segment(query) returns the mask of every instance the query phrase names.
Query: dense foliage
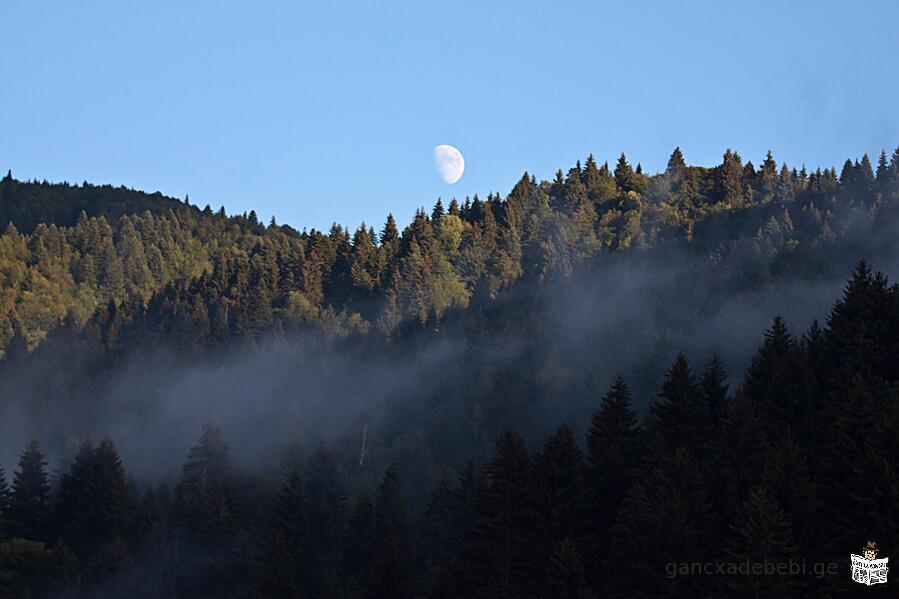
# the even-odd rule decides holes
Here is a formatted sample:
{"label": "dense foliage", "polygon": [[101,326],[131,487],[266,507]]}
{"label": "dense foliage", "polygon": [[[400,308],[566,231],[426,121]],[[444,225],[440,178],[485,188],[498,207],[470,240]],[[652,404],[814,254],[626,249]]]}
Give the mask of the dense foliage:
{"label": "dense foliage", "polygon": [[[363,224],[353,232],[337,224],[327,233],[259,223],[255,214],[231,217],[174,200],[120,188],[18,182],[9,175],[0,182],[0,222],[9,223],[0,241],[0,349],[19,336],[31,350],[65,322],[77,331],[90,319],[101,321],[122,310],[121,321],[142,321],[141,327],[173,340],[182,351],[195,351],[230,340],[246,340],[298,328],[311,328],[343,336],[372,329],[390,337],[404,325],[437,323],[450,311],[492,298],[521,279],[529,286],[555,273],[569,272],[586,259],[611,251],[678,244],[716,260],[738,263],[752,282],[761,282],[779,267],[785,253],[800,252],[805,262],[821,242],[857,233],[859,221],[872,222],[883,207],[895,208],[899,167],[899,148],[890,159],[882,152],[875,171],[867,156],[842,168],[811,172],[777,165],[770,153],[758,169],[729,149],[717,168],[689,167],[676,148],[664,173],[649,177],[621,156],[613,169],[590,158],[547,182],[524,175],[504,200],[497,194],[444,206],[439,199],[430,214],[421,209],[401,233],[391,215],[379,233]],[[807,269],[825,263],[820,256]]]}
{"label": "dense foliage", "polygon": [[[696,372],[682,354],[671,365],[647,415],[637,417],[627,383],[619,378],[596,404],[585,438],[579,440],[564,423],[534,451],[512,430],[497,440],[494,458],[482,463],[470,461],[455,474],[446,468],[422,510],[410,510],[403,487],[421,483],[390,466],[375,488],[349,495],[339,458],[322,443],[304,459],[292,452],[275,469],[246,473],[232,462],[222,431],[209,424],[188,455],[177,483],[138,490],[128,477],[111,441],[83,442],[58,481],[50,485],[41,448],[33,442],[23,452],[10,489],[2,487],[0,589],[7,596],[60,596],[81,591],[91,596],[177,597],[578,597],[821,596],[850,590],[847,554],[874,537],[888,553],[899,536],[899,443],[899,288],[860,263],[822,328],[816,325],[797,338],[780,318],[774,320],[739,386],[731,390],[716,355]],[[741,563],[747,561],[806,562],[807,571],[791,576],[747,573],[677,574],[681,563]]]}
{"label": "dense foliage", "polygon": [[[768,290],[786,303],[801,303],[796,287],[840,279],[861,256],[891,263],[899,208],[899,151],[814,172],[777,165],[769,153],[758,169],[729,150],[716,168],[687,166],[676,148],[664,173],[649,176],[622,155],[614,169],[589,159],[545,182],[525,174],[508,195],[437,204],[401,230],[391,216],[378,234],[371,227],[298,230],[122,188],[0,181],[0,298],[0,430],[43,437],[25,447],[9,481],[0,469],[0,596],[399,597],[782,596],[836,594],[848,589],[847,554],[875,537],[887,555],[898,537],[899,289],[861,262],[826,321],[794,336],[777,317],[755,353],[738,334],[740,316],[708,317],[721,307]],[[221,398],[244,392],[258,420],[243,423],[230,448],[224,436],[251,411],[232,416],[223,430],[209,423],[174,478],[137,466],[130,477],[120,454],[137,421],[183,427],[187,416],[169,402],[187,372],[201,381],[189,390],[205,398],[189,417],[220,422],[229,417]],[[667,576],[670,564],[750,560],[839,564],[836,576]],[[752,354],[740,385],[729,385],[725,364],[741,366],[740,350]],[[241,445],[266,446],[265,458],[249,463],[234,458]],[[106,426],[110,438],[95,443],[84,433]],[[47,468],[68,446],[57,477]],[[820,314],[800,304],[793,307],[808,321]],[[694,369],[687,356],[709,361]]]}

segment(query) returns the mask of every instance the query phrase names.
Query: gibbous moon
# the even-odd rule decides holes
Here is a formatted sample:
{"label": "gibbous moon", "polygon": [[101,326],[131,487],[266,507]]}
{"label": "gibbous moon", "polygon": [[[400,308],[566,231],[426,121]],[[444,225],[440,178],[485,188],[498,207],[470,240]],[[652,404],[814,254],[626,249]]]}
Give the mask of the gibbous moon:
{"label": "gibbous moon", "polygon": [[435,165],[445,183],[454,184],[462,177],[465,167],[464,157],[458,149],[452,145],[443,144],[435,146],[433,153]]}

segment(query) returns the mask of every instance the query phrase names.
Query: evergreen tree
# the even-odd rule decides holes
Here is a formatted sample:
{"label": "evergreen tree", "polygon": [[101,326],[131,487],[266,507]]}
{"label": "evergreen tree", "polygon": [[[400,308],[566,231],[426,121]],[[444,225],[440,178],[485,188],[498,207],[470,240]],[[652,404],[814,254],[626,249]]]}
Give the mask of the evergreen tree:
{"label": "evergreen tree", "polygon": [[241,546],[237,534],[241,515],[240,504],[230,462],[229,449],[219,428],[211,424],[205,424],[199,443],[191,448],[182,470],[181,480],[176,488],[174,505],[172,509],[177,547],[176,560],[177,593],[189,596],[204,593],[213,593],[227,596],[235,594],[246,579],[243,570],[248,565],[240,555]]}
{"label": "evergreen tree", "polygon": [[507,432],[497,443],[495,459],[485,465],[485,486],[476,503],[478,522],[473,545],[464,563],[470,586],[478,591],[478,596],[493,597],[515,597],[527,593],[533,579],[534,548],[529,532],[532,516],[531,507],[533,492],[530,473],[530,457],[522,439],[513,432]]}
{"label": "evergreen tree", "polygon": [[345,524],[346,494],[333,455],[322,442],[310,458],[306,470],[306,486],[305,491],[308,516],[308,544],[316,550],[306,557],[306,567],[311,578],[310,593],[321,593],[336,583],[338,562],[340,558],[341,544]]}
{"label": "evergreen tree", "polygon": [[[732,528],[733,536],[729,544],[728,553],[734,562],[764,563],[766,561],[776,563],[788,562],[796,558],[796,548],[789,522],[777,505],[768,495],[767,491],[762,487],[753,490],[739,512],[737,522]],[[797,596],[801,591],[800,577],[796,576],[762,572],[758,573],[751,569],[748,573],[736,576],[729,585],[729,593],[739,597],[782,597]]]}
{"label": "evergreen tree", "polygon": [[134,512],[133,497],[125,476],[125,472],[117,452],[109,439],[104,439],[97,447],[89,440],[82,443],[69,470],[61,477],[58,508],[61,536],[79,559],[82,569],[82,584],[90,584],[109,577],[119,569],[126,558],[123,552],[125,538],[131,531]]}
{"label": "evergreen tree", "polygon": [[807,425],[808,404],[810,400],[806,395],[805,380],[807,373],[799,347],[789,332],[783,319],[777,317],[765,335],[764,343],[753,358],[743,383],[743,391],[756,405],[756,413],[765,423],[772,435],[772,439],[781,437],[786,430],[796,434]]}
{"label": "evergreen tree", "polygon": [[379,538],[395,537],[398,541],[402,542],[406,541],[408,530],[408,514],[404,496],[405,495],[403,482],[396,467],[392,466],[386,470],[379,486],[375,504],[375,516]]}
{"label": "evergreen tree", "polygon": [[309,536],[309,518],[302,475],[295,467],[282,486],[275,509],[274,517],[268,537],[261,590],[267,595],[287,598],[302,597],[311,591],[307,586],[305,562],[307,558],[312,554],[315,546]]}
{"label": "evergreen tree", "polygon": [[882,150],[878,160],[878,164],[876,172],[876,181],[881,190],[885,191],[888,187],[890,181],[889,164],[885,150]]}
{"label": "evergreen tree", "polygon": [[628,162],[624,153],[622,153],[619,158],[614,173],[615,181],[622,193],[626,193],[629,191],[633,190],[634,182],[634,174],[633,169]]}
{"label": "evergreen tree", "polygon": [[344,551],[342,559],[342,570],[350,581],[349,586],[353,588],[362,588],[361,583],[367,574],[372,559],[377,548],[378,534],[374,504],[366,493],[356,498],[350,514],[347,537],[344,544]]}
{"label": "evergreen tree", "polygon": [[436,202],[431,214],[431,219],[434,221],[438,220],[440,217],[444,215],[444,208],[442,202],[440,198],[438,198],[437,202]]}
{"label": "evergreen tree", "polygon": [[[563,424],[544,444],[543,451],[534,456],[533,470],[535,486],[533,531],[538,535],[536,542],[544,557],[536,563],[537,568],[544,566],[555,548],[566,539],[577,542],[584,532],[581,524],[587,513],[584,489],[585,467],[582,454],[575,441],[571,428]],[[540,579],[539,570],[531,573]]]}
{"label": "evergreen tree", "polygon": [[666,573],[668,564],[703,562],[711,549],[715,547],[712,535],[706,486],[693,459],[684,450],[678,450],[673,456],[662,456],[646,480],[635,483],[622,503],[611,539],[608,562],[602,567],[606,574],[606,590],[611,597],[635,597],[668,596],[683,597],[709,596],[709,581],[696,577],[670,578]]}
{"label": "evergreen tree", "polygon": [[718,426],[725,411],[729,397],[728,393],[727,374],[720,358],[716,352],[706,364],[699,382],[706,404],[710,431],[714,431]]}
{"label": "evergreen tree", "polygon": [[594,413],[590,430],[587,437],[588,462],[586,482],[587,488],[587,503],[590,515],[583,530],[583,556],[592,565],[588,570],[592,584],[597,587],[601,580],[601,565],[606,556],[611,529],[620,504],[632,482],[641,462],[643,446],[637,416],[631,406],[631,393],[622,378],[618,377],[607,394],[603,398],[599,409]]}
{"label": "evergreen tree", "polygon": [[666,174],[677,180],[681,179],[684,175],[686,169],[686,165],[681,151],[679,147],[676,147],[670,156],[666,168]]}
{"label": "evergreen tree", "polygon": [[545,597],[555,599],[591,599],[593,595],[588,586],[584,570],[575,543],[566,538],[550,558],[547,570],[547,590]]}
{"label": "evergreen tree", "polygon": [[741,160],[738,154],[728,149],[724,155],[722,164],[718,167],[719,171],[719,182],[718,186],[720,190],[721,200],[726,206],[735,209],[743,207],[745,201],[745,197],[743,185],[743,169]]}
{"label": "evergreen tree", "polygon": [[390,536],[383,544],[373,558],[367,578],[366,586],[362,596],[366,599],[403,599],[411,596],[408,569],[406,561],[406,557],[398,539],[394,536]]}
{"label": "evergreen tree", "polygon": [[46,470],[47,463],[37,440],[32,440],[21,454],[17,469],[14,474],[8,507],[5,516],[5,529],[9,536],[41,541],[49,540],[48,515],[49,480]]}
{"label": "evergreen tree", "polygon": [[679,354],[666,374],[665,379],[658,394],[659,400],[651,406],[647,426],[650,439],[659,449],[672,451],[678,448],[684,448],[696,454],[702,441],[703,425],[706,420],[701,389],[694,379],[689,363],[683,354]]}

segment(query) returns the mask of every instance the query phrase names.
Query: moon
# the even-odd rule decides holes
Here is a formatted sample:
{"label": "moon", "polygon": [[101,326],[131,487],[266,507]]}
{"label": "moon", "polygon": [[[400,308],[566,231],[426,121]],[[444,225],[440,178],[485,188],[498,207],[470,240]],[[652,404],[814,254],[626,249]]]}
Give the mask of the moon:
{"label": "moon", "polygon": [[463,175],[465,167],[465,163],[463,155],[456,147],[446,144],[436,145],[433,152],[435,165],[444,182],[451,184],[456,183]]}

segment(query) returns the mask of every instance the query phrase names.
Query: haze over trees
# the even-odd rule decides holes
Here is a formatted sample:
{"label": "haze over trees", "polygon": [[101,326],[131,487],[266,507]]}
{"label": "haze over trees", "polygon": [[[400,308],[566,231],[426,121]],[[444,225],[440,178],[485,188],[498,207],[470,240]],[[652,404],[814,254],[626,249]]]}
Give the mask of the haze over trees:
{"label": "haze over trees", "polygon": [[[526,173],[508,194],[438,202],[402,229],[391,216],[382,227],[302,231],[121,188],[0,180],[0,310],[0,445],[25,434],[0,473],[0,596],[373,597],[823,596],[849,591],[846,553],[875,538],[887,556],[899,535],[899,429],[899,288],[870,266],[892,268],[899,207],[899,150],[821,170],[778,165],[770,153],[756,167],[729,149],[716,168],[688,166],[677,148],[663,173],[648,175],[622,155],[613,168],[592,158],[540,183]],[[839,565],[835,576],[669,575],[669,564],[767,559]],[[764,313],[768,331],[755,324],[772,297],[805,324]]]}

